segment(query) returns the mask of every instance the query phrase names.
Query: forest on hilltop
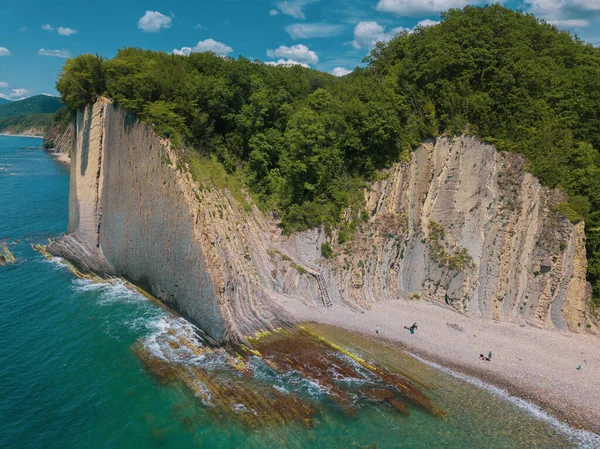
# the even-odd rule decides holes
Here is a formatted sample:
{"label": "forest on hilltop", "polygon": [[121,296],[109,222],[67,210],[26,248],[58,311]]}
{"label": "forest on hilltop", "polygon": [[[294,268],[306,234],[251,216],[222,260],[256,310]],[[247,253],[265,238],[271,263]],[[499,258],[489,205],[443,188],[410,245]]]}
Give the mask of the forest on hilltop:
{"label": "forest on hilltop", "polygon": [[182,56],[125,47],[114,58],[109,60],[93,55],[84,55],[68,60],[56,85],[70,109],[80,108],[105,94],[163,134],[170,130],[174,143],[186,148],[187,158],[217,161],[230,178],[243,181],[263,208],[278,212],[287,233],[322,224],[339,225],[349,207],[353,218],[341,225],[350,233],[361,217],[362,187],[377,176],[377,170],[406,158],[424,139],[442,135],[473,134],[503,150],[519,152],[527,158],[529,170],[546,186],[563,188],[570,199],[558,208],[572,221],[586,220],[588,279],[594,287],[594,302],[600,303],[600,49],[529,15],[496,5],[451,10],[442,14],[441,24],[401,33],[387,43],[379,43],[365,60],[366,68],[358,68],[342,79],[301,67],[278,67],[242,58],[222,58],[208,52]]}
{"label": "forest on hilltop", "polygon": [[52,125],[54,115],[63,105],[59,98],[47,95],[37,95],[20,100],[0,102],[0,132],[17,134],[23,132],[34,130],[38,132],[42,132]]}
{"label": "forest on hilltop", "polygon": [[22,116],[32,114],[41,114],[54,113],[63,106],[59,98],[47,95],[38,95],[15,101],[11,101],[0,104],[0,118]]}

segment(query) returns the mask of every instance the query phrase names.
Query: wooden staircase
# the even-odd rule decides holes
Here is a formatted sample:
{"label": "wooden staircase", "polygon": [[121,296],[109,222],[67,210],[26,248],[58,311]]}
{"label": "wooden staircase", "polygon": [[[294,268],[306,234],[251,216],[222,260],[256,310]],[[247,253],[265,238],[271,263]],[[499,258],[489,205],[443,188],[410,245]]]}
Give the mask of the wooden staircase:
{"label": "wooden staircase", "polygon": [[325,280],[322,274],[321,273],[317,273],[313,275],[316,277],[318,285],[320,289],[321,293],[321,298],[323,302],[325,308],[332,308],[333,304],[330,298],[327,288]]}

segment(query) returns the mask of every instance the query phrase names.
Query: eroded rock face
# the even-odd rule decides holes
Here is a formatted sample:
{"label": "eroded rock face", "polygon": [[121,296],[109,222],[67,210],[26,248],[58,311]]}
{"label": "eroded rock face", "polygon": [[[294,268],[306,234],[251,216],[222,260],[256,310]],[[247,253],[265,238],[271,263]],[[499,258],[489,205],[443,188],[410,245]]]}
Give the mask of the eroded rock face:
{"label": "eroded rock face", "polygon": [[104,100],[78,113],[72,156],[68,234],[50,247],[50,251],[73,261],[82,269],[110,276],[119,275],[140,286],[187,317],[219,342],[238,342],[258,330],[280,325],[284,316],[265,291],[266,282],[260,282],[261,253],[267,254],[253,240],[264,237],[259,229],[265,227],[257,210],[242,213],[224,191],[199,191],[184,170],[176,170],[177,158],[168,145],[130,115]]}
{"label": "eroded rock face", "polygon": [[58,154],[65,154],[70,155],[72,145],[73,133],[73,126],[69,126],[66,130],[61,130],[60,125],[53,125],[48,128],[44,134],[44,146],[48,148],[51,151]]}
{"label": "eroded rock face", "polygon": [[376,301],[410,297],[441,302],[469,315],[523,324],[581,331],[593,325],[589,312],[590,285],[585,280],[586,268],[584,223],[574,225],[552,208],[564,200],[560,192],[544,188],[525,170],[521,156],[501,152],[472,138],[443,139],[424,145],[411,155],[410,161],[396,164],[365,192],[366,213],[349,243],[334,243],[335,256],[329,260],[321,257],[321,245],[326,239],[323,231],[315,230],[285,237],[274,220],[269,220],[254,206],[241,207],[226,189],[201,188],[169,145],[124,111],[103,100],[78,113],[73,140],[68,234],[49,247],[52,253],[73,261],[80,269],[110,276],[123,276],[183,314],[218,342],[244,342],[246,336],[293,321],[277,304],[283,300],[298,300],[323,308],[323,285],[334,306],[341,303],[355,308],[366,307]]}
{"label": "eroded rock face", "polygon": [[363,304],[390,298],[411,297],[447,303],[458,311],[474,316],[582,332],[590,321],[588,310],[591,289],[585,278],[586,269],[584,223],[574,225],[552,208],[565,199],[559,191],[544,188],[524,167],[523,159],[517,154],[497,152],[493,147],[468,137],[454,139],[438,139],[436,143],[425,144],[412,155],[410,162],[397,164],[366,192],[365,197],[369,217],[351,243],[335,246],[338,255],[329,263],[321,259],[317,249],[325,239],[314,231],[292,238],[290,244],[300,258],[323,267],[337,301]]}

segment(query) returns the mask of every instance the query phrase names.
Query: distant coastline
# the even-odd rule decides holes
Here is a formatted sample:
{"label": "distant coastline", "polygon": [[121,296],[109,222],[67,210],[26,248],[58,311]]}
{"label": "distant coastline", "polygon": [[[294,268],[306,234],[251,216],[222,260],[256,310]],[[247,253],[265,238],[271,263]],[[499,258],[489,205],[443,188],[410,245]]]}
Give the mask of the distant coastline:
{"label": "distant coastline", "polygon": [[43,136],[34,135],[24,134],[16,134],[4,133],[0,133],[0,136],[13,137],[20,137],[35,138],[39,138],[43,139]]}

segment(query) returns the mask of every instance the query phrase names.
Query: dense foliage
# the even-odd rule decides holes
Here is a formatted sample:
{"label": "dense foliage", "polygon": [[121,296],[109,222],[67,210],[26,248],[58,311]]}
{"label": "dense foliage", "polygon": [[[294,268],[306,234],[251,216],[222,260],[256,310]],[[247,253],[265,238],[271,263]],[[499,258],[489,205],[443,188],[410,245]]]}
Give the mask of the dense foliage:
{"label": "dense foliage", "polygon": [[66,104],[73,109],[83,106],[103,93],[150,124],[162,135],[168,133],[177,145],[183,138],[187,145],[197,149],[203,154],[216,156],[229,174],[242,175],[261,205],[281,213],[284,226],[288,232],[315,226],[323,222],[337,222],[343,209],[354,203],[356,211],[360,202],[359,188],[363,179],[374,176],[376,169],[397,160],[401,151],[407,151],[419,140],[408,141],[403,129],[407,111],[402,105],[391,102],[395,94],[382,88],[373,89],[364,75],[343,83],[331,75],[297,66],[289,68],[272,66],[256,61],[227,59],[208,53],[196,53],[187,57],[130,48],[119,51],[115,58],[107,60],[91,55],[84,55],[67,61],[57,86]]}
{"label": "dense foliage", "polygon": [[0,118],[26,115],[31,114],[37,114],[54,113],[64,105],[59,98],[46,95],[37,95],[20,100],[0,104]]}
{"label": "dense foliage", "polygon": [[48,113],[46,114],[33,114],[9,117],[0,118],[0,133],[19,134],[33,129],[36,133],[43,134],[45,131],[53,122],[55,114]]}
{"label": "dense foliage", "polygon": [[336,223],[349,206],[355,221],[359,218],[361,184],[377,175],[375,170],[407,156],[424,138],[469,132],[495,144],[499,149],[517,151],[526,156],[530,169],[546,185],[561,188],[569,195],[569,201],[558,209],[574,221],[586,219],[589,279],[600,293],[600,50],[526,14],[495,5],[445,12],[439,25],[403,33],[387,43],[379,43],[366,60],[367,66],[341,79],[299,67],[272,67],[256,61],[225,59],[206,53],[185,57],[130,48],[122,50],[110,61],[88,54],[68,61],[57,85],[63,100],[74,110],[105,94],[153,125],[160,134],[170,131],[176,143],[181,141],[220,162],[229,174],[242,177],[263,206],[279,212],[288,233],[324,222]]}
{"label": "dense foliage", "polygon": [[540,23],[532,16],[495,5],[482,8],[469,7],[444,13],[442,24],[400,36],[386,44],[379,44],[368,58],[369,69],[378,79],[395,81],[399,93],[410,102],[420,129],[429,134],[470,132],[494,144],[500,149],[520,152],[526,156],[529,170],[539,178],[544,185],[562,188],[569,196],[569,201],[558,208],[573,221],[586,220],[588,259],[588,278],[594,286],[596,302],[600,301],[600,50],[548,24]]}

